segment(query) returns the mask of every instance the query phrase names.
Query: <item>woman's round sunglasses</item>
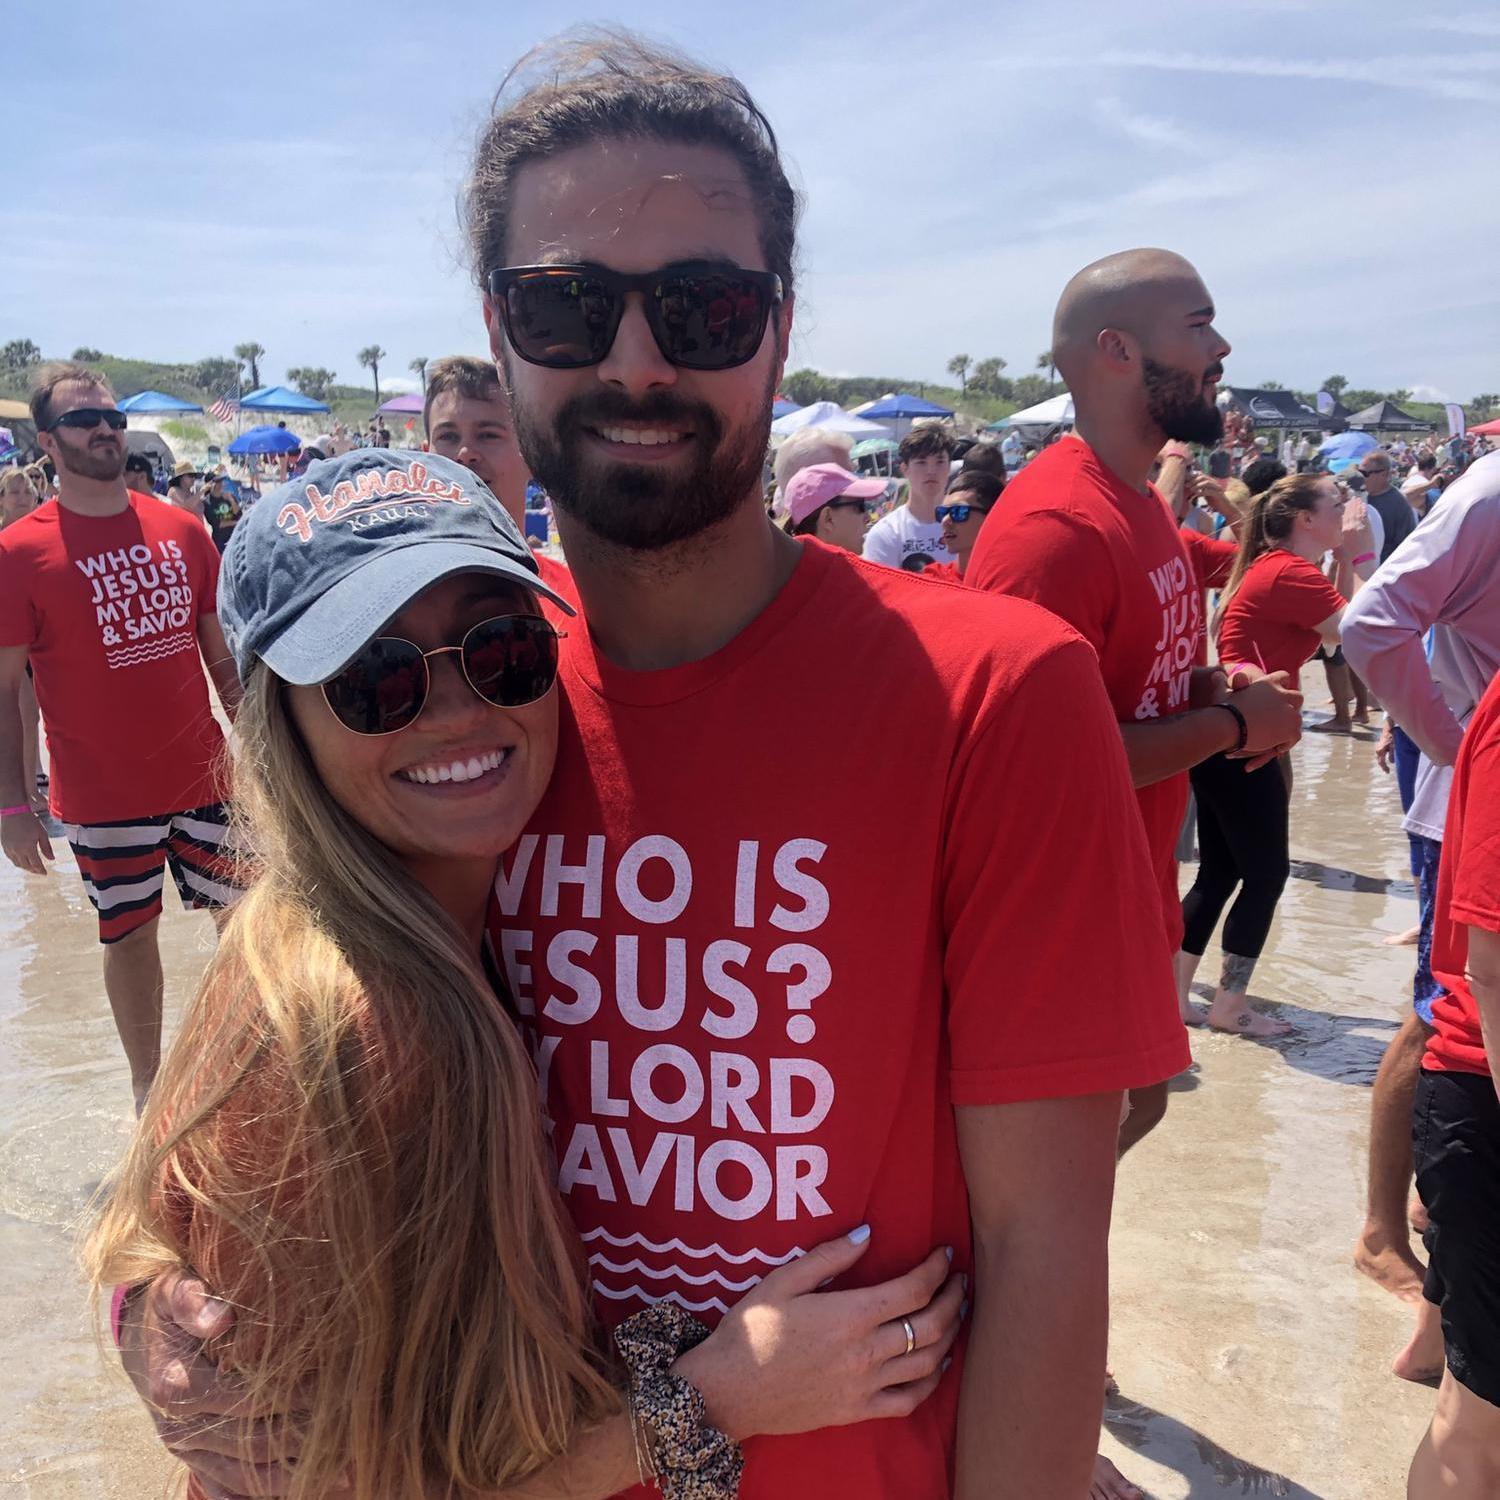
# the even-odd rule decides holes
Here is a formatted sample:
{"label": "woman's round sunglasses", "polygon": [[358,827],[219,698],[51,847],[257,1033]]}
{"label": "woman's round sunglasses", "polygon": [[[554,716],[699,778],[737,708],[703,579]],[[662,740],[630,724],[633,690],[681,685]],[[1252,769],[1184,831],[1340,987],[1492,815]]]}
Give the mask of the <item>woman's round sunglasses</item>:
{"label": "woman's round sunglasses", "polygon": [[328,707],[344,727],[361,736],[387,735],[409,727],[420,716],[430,696],[431,679],[428,660],[446,654],[457,653],[464,678],[479,697],[494,707],[516,708],[543,698],[557,680],[559,632],[543,617],[532,615],[507,615],[482,621],[467,630],[460,643],[424,652],[415,644],[399,637],[376,637],[338,674],[320,685]]}
{"label": "woman's round sunglasses", "polygon": [[488,287],[511,345],[524,361],[549,368],[581,368],[601,364],[614,344],[629,293],[642,293],[646,318],[662,356],[676,367],[702,371],[722,371],[748,363],[759,349],[772,308],[783,300],[782,280],[773,273],[697,263],[670,267],[650,274],[628,275],[585,264],[494,268],[488,273]]}

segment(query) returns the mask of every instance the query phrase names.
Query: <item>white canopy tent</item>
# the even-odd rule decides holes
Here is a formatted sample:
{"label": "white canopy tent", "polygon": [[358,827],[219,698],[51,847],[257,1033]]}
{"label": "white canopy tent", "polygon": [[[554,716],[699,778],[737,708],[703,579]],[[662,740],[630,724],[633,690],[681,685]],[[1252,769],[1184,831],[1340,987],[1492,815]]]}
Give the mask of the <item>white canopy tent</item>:
{"label": "white canopy tent", "polygon": [[773,437],[784,437],[808,427],[824,428],[858,438],[888,435],[888,429],[880,423],[866,420],[845,411],[834,401],[822,401],[808,405],[775,420],[770,427]]}
{"label": "white canopy tent", "polygon": [[1009,427],[1050,427],[1075,424],[1075,415],[1073,401],[1069,393],[1063,392],[1035,405],[1012,414],[993,425]]}

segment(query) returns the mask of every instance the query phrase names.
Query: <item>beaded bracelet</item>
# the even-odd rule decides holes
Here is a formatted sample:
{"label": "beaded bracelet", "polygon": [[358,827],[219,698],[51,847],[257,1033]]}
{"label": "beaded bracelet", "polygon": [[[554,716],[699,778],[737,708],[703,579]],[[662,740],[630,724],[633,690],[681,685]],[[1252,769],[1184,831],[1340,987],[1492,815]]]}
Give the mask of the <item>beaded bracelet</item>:
{"label": "beaded bracelet", "polygon": [[614,1341],[631,1377],[627,1405],[640,1479],[654,1478],[666,1500],[734,1500],[745,1462],[739,1446],[707,1422],[702,1394],[687,1381],[671,1373],[670,1366],[678,1356],[708,1338],[709,1328],[674,1304],[658,1303],[622,1323],[614,1330]]}

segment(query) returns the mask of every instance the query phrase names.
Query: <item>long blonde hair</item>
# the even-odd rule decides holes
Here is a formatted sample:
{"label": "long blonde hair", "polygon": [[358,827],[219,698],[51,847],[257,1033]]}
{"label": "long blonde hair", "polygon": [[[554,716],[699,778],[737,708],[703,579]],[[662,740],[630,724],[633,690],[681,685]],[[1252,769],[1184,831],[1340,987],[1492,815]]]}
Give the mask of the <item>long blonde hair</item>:
{"label": "long blonde hair", "polygon": [[575,1434],[619,1405],[592,1334],[582,1252],[555,1194],[532,1067],[520,1037],[455,925],[385,847],[328,797],[289,714],[282,682],[261,666],[250,672],[237,724],[235,787],[239,847],[255,849],[256,879],[238,906],[153,1089],[143,1120],[85,1248],[96,1289],[190,1266],[236,1310],[236,1327],[214,1353],[247,1384],[251,1410],[297,1416],[302,1440],[294,1494],[310,1500],[347,1473],[361,1498],[415,1493],[435,1474],[484,1490],[511,1484],[566,1450]]}
{"label": "long blonde hair", "polygon": [[1291,534],[1298,514],[1315,510],[1322,486],[1333,481],[1328,474],[1305,473],[1285,476],[1251,499],[1240,525],[1238,551],[1220,597],[1213,621],[1213,635],[1217,638],[1227,607],[1242,583],[1248,569],[1259,557],[1285,543]]}

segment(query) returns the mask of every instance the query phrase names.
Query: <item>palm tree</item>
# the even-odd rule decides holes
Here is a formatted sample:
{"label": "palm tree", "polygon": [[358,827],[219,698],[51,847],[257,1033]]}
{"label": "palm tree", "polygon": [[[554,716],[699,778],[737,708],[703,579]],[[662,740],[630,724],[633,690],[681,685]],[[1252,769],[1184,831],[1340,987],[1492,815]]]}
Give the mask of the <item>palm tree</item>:
{"label": "palm tree", "polygon": [[422,389],[425,394],[426,384],[426,369],[428,362],[428,356],[418,356],[411,360],[408,367],[412,372],[418,374]]}
{"label": "palm tree", "polygon": [[375,404],[379,406],[379,362],[387,357],[386,351],[377,344],[372,344],[359,351],[357,359],[360,365],[371,370],[375,389]]}
{"label": "palm tree", "polygon": [[1048,374],[1048,391],[1051,395],[1055,381],[1055,360],[1053,352],[1050,348],[1041,353],[1037,359],[1037,371],[1046,370]]}
{"label": "palm tree", "polygon": [[237,359],[249,365],[252,389],[259,389],[260,383],[259,360],[264,357],[267,351],[259,342],[247,342],[235,346],[234,353]]}
{"label": "palm tree", "polygon": [[958,354],[951,358],[945,367],[947,372],[960,380],[961,386],[961,395],[966,395],[967,390],[968,372],[972,362],[971,357],[966,354]]}

